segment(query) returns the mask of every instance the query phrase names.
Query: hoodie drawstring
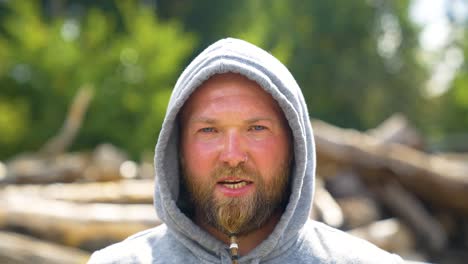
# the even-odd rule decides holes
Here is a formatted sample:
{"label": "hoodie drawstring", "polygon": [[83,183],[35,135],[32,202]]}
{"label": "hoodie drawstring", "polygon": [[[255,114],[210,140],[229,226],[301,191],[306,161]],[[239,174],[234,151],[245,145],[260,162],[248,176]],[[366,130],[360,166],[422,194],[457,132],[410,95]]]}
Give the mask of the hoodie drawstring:
{"label": "hoodie drawstring", "polygon": [[232,260],[232,264],[238,264],[238,258],[239,258],[238,254],[238,250],[237,237],[233,234],[232,234],[228,237],[230,237],[230,248],[229,246],[231,259]]}

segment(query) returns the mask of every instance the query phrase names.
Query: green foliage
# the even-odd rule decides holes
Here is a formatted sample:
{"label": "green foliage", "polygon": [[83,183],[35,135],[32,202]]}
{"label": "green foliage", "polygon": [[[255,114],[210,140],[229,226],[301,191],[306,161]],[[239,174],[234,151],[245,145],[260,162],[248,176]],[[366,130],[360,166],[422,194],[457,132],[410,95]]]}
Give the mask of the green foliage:
{"label": "green foliage", "polygon": [[[341,126],[365,129],[373,127],[395,112],[402,112],[427,132],[440,135],[446,131],[466,131],[468,111],[468,72],[465,66],[458,74],[452,89],[441,98],[429,100],[422,95],[428,77],[426,68],[419,63],[418,31],[409,18],[410,0],[394,1],[355,1],[243,0],[113,1],[98,1],[62,2],[62,12],[51,11],[50,1],[4,1],[0,8],[0,159],[20,151],[36,149],[59,130],[71,101],[78,88],[89,83],[95,88],[95,95],[74,148],[92,147],[99,142],[111,142],[126,149],[135,156],[153,147],[171,90],[184,65],[200,51],[216,40],[229,36],[245,39],[266,49],[288,66],[302,88],[312,116]],[[70,12],[72,5],[79,5],[82,12]],[[150,2],[156,6],[156,10],[151,8]]]}
{"label": "green foliage", "polygon": [[82,17],[55,16],[50,18],[43,15],[38,1],[8,1],[4,7],[9,11],[2,21],[0,33],[0,123],[0,158],[5,158],[17,151],[37,149],[50,137],[58,132],[66,115],[67,110],[73,97],[81,86],[89,83],[95,88],[94,96],[78,138],[74,144],[75,148],[93,147],[96,143],[111,142],[126,149],[132,154],[136,156],[144,151],[153,149],[171,90],[179,72],[195,45],[195,37],[183,31],[181,25],[175,21],[160,22],[150,8],[140,6],[133,1],[115,1],[118,13],[110,13],[98,8],[88,8]]}
{"label": "green foliage", "polygon": [[[408,17],[409,1],[315,1],[281,0],[270,1],[262,0],[237,0],[235,6],[230,5],[228,0],[214,1],[183,0],[184,6],[197,6],[193,9],[178,9],[173,1],[161,0],[158,12],[164,17],[177,17],[183,21],[188,30],[197,32],[202,37],[201,45],[205,46],[217,39],[228,36],[240,37],[265,48],[287,65],[302,88],[312,116],[320,118],[338,125],[363,129],[375,126],[396,111],[404,113],[419,124],[422,106],[426,103],[422,97],[421,88],[426,77],[426,70],[416,61],[417,47],[417,32]],[[216,15],[206,14],[206,10],[217,10]],[[219,9],[226,4],[229,8]]]}
{"label": "green foliage", "polygon": [[[439,134],[444,134],[446,138],[442,137],[438,138],[438,148],[444,149],[448,149],[456,151],[468,151],[468,145],[468,62],[468,35],[464,34],[454,34],[449,44],[447,49],[439,51],[443,54],[447,54],[452,51],[459,50],[462,55],[463,62],[460,67],[455,73],[454,79],[449,88],[442,96],[433,99],[438,103],[436,122],[437,126],[434,130]],[[468,17],[465,15],[462,20],[458,21],[456,19],[452,20],[451,31],[459,33],[465,33],[468,28]],[[458,60],[461,58],[457,51],[455,56],[449,56],[445,59]],[[457,6],[454,3],[453,6],[448,5],[448,11],[454,11]],[[468,7],[468,3],[464,3],[465,7]]]}
{"label": "green foliage", "polygon": [[[465,64],[460,72],[459,71],[451,89],[440,98],[441,104],[441,110],[439,117],[438,123],[441,129],[442,130],[449,134],[458,134],[467,133],[468,123],[468,76],[467,67]],[[465,53],[465,59],[467,56]]]}

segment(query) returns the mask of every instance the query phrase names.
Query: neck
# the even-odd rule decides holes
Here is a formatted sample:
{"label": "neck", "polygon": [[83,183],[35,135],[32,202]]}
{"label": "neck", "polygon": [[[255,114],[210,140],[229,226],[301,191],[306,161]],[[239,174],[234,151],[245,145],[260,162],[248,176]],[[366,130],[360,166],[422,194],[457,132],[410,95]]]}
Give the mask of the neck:
{"label": "neck", "polygon": [[[248,254],[250,252],[269,236],[273,231],[276,225],[279,221],[281,214],[281,210],[277,210],[267,221],[263,226],[245,235],[237,236],[237,242],[239,247],[238,251],[241,256]],[[229,246],[230,240],[229,236],[214,227],[203,222],[196,212],[194,219],[195,223],[219,240]]]}

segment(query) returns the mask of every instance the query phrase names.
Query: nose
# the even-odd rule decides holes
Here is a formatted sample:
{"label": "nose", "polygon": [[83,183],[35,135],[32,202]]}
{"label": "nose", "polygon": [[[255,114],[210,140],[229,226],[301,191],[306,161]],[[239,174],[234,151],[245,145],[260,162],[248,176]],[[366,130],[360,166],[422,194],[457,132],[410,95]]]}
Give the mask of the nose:
{"label": "nose", "polygon": [[220,160],[231,167],[235,167],[242,163],[247,162],[247,154],[244,149],[241,136],[237,131],[231,131],[226,134],[226,138],[224,139],[224,143],[222,151],[220,155]]}

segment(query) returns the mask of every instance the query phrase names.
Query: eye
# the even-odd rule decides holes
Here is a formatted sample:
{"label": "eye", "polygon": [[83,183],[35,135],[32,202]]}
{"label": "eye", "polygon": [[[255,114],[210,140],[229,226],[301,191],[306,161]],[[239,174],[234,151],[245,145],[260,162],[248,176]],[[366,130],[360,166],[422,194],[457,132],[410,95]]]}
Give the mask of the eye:
{"label": "eye", "polygon": [[199,129],[199,132],[204,133],[211,133],[216,132],[215,128],[211,127],[207,127]]}
{"label": "eye", "polygon": [[260,125],[253,125],[255,126],[251,126],[249,129],[249,130],[256,131],[262,131],[267,129],[267,127]]}

